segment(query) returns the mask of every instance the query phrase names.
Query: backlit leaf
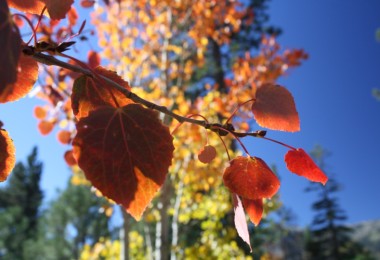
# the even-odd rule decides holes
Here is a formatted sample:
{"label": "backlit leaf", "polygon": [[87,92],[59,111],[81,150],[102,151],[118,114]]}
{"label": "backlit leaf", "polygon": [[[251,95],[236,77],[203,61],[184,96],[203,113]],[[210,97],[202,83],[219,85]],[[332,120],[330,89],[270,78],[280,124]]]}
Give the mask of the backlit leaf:
{"label": "backlit leaf", "polygon": [[245,242],[249,245],[250,249],[252,253],[252,249],[250,243],[250,237],[248,229],[247,222],[245,216],[244,207],[243,209],[242,203],[238,195],[236,194],[232,194],[233,198],[234,212],[234,219],[235,227],[238,233],[238,234],[242,239]]}
{"label": "backlit leaf", "polygon": [[216,156],[216,150],[213,146],[209,145],[207,145],[199,152],[198,157],[198,159],[203,163],[207,164],[211,162]]}
{"label": "backlit leaf", "polygon": [[289,150],[285,156],[285,161],[288,169],[292,172],[300,176],[302,176],[313,182],[319,182],[325,185],[328,180],[327,176],[323,172],[314,162],[310,156],[301,148],[294,150]]}
{"label": "backlit leaf", "polygon": [[69,150],[65,152],[64,157],[65,161],[67,164],[67,165],[71,167],[72,166],[77,165],[77,162],[73,155],[73,151],[71,150]]}
{"label": "backlit leaf", "polygon": [[34,14],[41,14],[42,11],[45,5],[44,3],[39,0],[7,0],[10,7],[14,8],[20,11],[29,13]]}
{"label": "backlit leaf", "polygon": [[224,184],[233,193],[235,193],[244,198],[254,200],[264,198],[271,198],[278,190],[280,186],[280,183],[277,177],[261,158],[255,157],[245,157],[239,156],[231,161],[229,167],[225,171],[223,177]]}
{"label": "backlit leaf", "polygon": [[4,88],[0,88],[0,103],[10,102],[11,101],[15,101],[27,95],[31,90],[38,77],[38,65],[36,61],[31,57],[21,53],[19,59],[17,69],[18,73],[17,74],[17,79],[15,83],[7,84]]}
{"label": "backlit leaf", "polygon": [[47,135],[52,131],[54,127],[54,123],[50,121],[44,120],[43,120],[38,123],[38,128],[41,134],[43,135]]}
{"label": "backlit leaf", "polygon": [[285,88],[281,86],[269,84],[265,84],[257,89],[256,94],[256,99],[252,106],[252,109],[255,119],[260,126],[275,130],[294,132],[300,130],[300,122],[299,118],[298,113],[295,106],[294,100],[290,92]]}
{"label": "backlit leaf", "polygon": [[173,139],[169,132],[168,128],[161,123],[156,112],[136,104],[131,104],[121,108],[103,107],[91,112],[88,117],[82,118],[77,124],[77,134],[73,141],[74,155],[80,167],[84,172],[88,180],[107,197],[122,205],[135,219],[139,219],[147,206],[163,184],[172,159],[174,147],[172,143]]}
{"label": "backlit leaf", "polygon": [[81,0],[80,5],[85,8],[87,8],[92,7],[95,3],[95,1],[93,0]]}
{"label": "backlit leaf", "polygon": [[242,200],[244,208],[248,215],[250,219],[256,226],[259,225],[260,222],[262,218],[263,212],[263,199],[252,200],[246,199],[243,198]]}
{"label": "backlit leaf", "polygon": [[1,182],[5,181],[11,172],[15,165],[15,148],[12,140],[6,131],[2,129],[0,129],[0,182]]}
{"label": "backlit leaf", "polygon": [[[103,106],[121,107],[134,102],[127,98],[121,93],[111,86],[104,82],[101,84],[97,81],[91,78],[85,76],[81,76],[75,80],[72,94],[71,99],[73,112],[77,119],[88,116],[89,112]],[[130,90],[129,84],[120,77],[114,72],[107,70],[102,67],[98,67],[93,71],[108,78],[114,81],[129,90]]]}
{"label": "backlit leaf", "polygon": [[43,119],[47,116],[47,112],[46,108],[40,106],[36,106],[34,109],[34,116],[38,119]]}
{"label": "backlit leaf", "polygon": [[60,130],[57,134],[57,138],[60,143],[65,144],[69,144],[71,140],[71,132],[66,130]]}
{"label": "backlit leaf", "polygon": [[95,68],[99,66],[100,64],[100,57],[98,53],[94,51],[90,50],[88,53],[88,63],[91,68]]}
{"label": "backlit leaf", "polygon": [[17,66],[20,54],[21,40],[20,33],[17,26],[13,23],[10,14],[8,6],[6,1],[0,1],[0,48],[1,52],[0,59],[0,96],[3,92],[7,85],[12,84],[17,80]]}
{"label": "backlit leaf", "polygon": [[74,0],[40,0],[46,4],[47,10],[49,14],[51,19],[56,19],[56,20],[65,18],[66,14],[68,13],[70,9],[72,4],[73,4]]}

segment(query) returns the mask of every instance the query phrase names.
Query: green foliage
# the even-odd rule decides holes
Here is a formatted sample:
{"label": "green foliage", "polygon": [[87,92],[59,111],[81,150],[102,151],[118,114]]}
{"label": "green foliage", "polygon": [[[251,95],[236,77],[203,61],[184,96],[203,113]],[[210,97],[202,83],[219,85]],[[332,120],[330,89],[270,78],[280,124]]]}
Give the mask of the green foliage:
{"label": "green foliage", "polygon": [[58,198],[51,203],[44,215],[43,224],[41,230],[43,235],[40,239],[44,241],[44,245],[41,249],[44,259],[78,259],[79,255],[85,244],[93,245],[102,237],[108,238],[110,235],[108,227],[109,218],[101,212],[101,207],[109,204],[104,198],[100,198],[94,195],[89,186],[83,185],[74,185],[69,182],[67,187],[63,192],[59,194]]}
{"label": "green foliage", "polygon": [[38,235],[38,224],[40,215],[39,210],[42,200],[43,194],[40,188],[40,181],[42,170],[42,163],[37,160],[37,148],[34,148],[27,159],[27,163],[18,163],[14,169],[12,174],[4,188],[0,189],[0,259],[26,259],[31,247],[31,245]]}

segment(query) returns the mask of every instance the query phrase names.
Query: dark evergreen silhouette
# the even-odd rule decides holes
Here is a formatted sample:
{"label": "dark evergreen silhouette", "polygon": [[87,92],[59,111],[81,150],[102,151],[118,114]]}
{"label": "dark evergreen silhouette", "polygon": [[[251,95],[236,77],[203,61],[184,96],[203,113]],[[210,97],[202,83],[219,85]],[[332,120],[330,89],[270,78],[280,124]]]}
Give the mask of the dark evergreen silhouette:
{"label": "dark evergreen silhouette", "polygon": [[0,259],[25,259],[30,246],[37,238],[38,234],[39,208],[42,202],[43,196],[40,186],[40,181],[43,167],[42,163],[37,160],[37,148],[34,148],[28,157],[26,164],[18,162],[6,183],[5,187],[0,189]]}
{"label": "dark evergreen silhouette", "polygon": [[330,153],[318,145],[311,153],[314,160],[325,173],[327,172],[329,179],[325,187],[315,183],[310,184],[306,191],[313,191],[318,193],[318,200],[312,204],[312,208],[315,212],[315,216],[309,229],[306,234],[306,248],[308,259],[315,260],[327,260],[372,259],[368,251],[364,249],[361,245],[355,242],[350,238],[352,229],[343,223],[347,218],[346,214],[339,204],[336,193],[340,191],[341,187],[334,177],[328,174],[328,168],[325,161]]}

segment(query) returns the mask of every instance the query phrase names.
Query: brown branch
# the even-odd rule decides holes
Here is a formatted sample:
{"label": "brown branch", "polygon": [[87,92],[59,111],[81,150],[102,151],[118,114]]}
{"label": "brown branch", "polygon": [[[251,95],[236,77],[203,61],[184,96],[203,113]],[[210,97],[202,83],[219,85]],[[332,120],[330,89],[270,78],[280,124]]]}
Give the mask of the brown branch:
{"label": "brown branch", "polygon": [[34,58],[37,61],[41,63],[49,66],[53,65],[67,69],[74,72],[80,73],[92,78],[100,78],[122,93],[128,98],[135,102],[162,113],[175,119],[181,123],[187,122],[188,123],[195,124],[210,130],[222,136],[224,136],[230,133],[237,137],[244,137],[248,136],[259,137],[265,137],[265,131],[259,131],[251,133],[247,133],[235,132],[231,124],[222,125],[218,123],[209,123],[205,120],[199,120],[179,115],[173,112],[164,106],[160,106],[154,103],[144,99],[132,92],[110,79],[102,75],[94,73],[89,69],[79,66],[67,63],[58,59],[53,56],[41,53],[37,53],[32,53],[30,56]]}

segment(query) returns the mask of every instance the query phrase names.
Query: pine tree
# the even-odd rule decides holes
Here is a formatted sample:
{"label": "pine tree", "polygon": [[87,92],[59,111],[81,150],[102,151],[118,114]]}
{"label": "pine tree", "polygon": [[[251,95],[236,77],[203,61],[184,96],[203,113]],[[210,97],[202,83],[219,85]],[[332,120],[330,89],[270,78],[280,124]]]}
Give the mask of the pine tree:
{"label": "pine tree", "polygon": [[38,222],[40,214],[39,210],[43,197],[43,193],[40,187],[40,181],[43,167],[42,163],[37,160],[37,149],[36,146],[28,157],[26,164],[19,162],[14,169],[5,187],[0,190],[0,259],[25,259],[28,251],[28,245],[36,239],[38,234]]}
{"label": "pine tree", "polygon": [[75,185],[69,180],[67,188],[59,194],[58,198],[51,202],[50,206],[46,211],[44,215],[44,226],[42,227],[44,235],[42,239],[45,243],[41,249],[41,253],[44,259],[78,259],[79,255],[85,244],[93,245],[101,239],[110,237],[109,224],[109,219],[102,209],[109,206],[109,204],[106,199],[98,197],[93,193],[88,185]]}
{"label": "pine tree", "polygon": [[[350,236],[352,229],[345,225],[344,223],[347,218],[347,213],[340,207],[336,193],[341,190],[341,186],[333,176],[329,176],[329,180],[325,187],[315,184],[311,184],[305,191],[314,191],[318,192],[318,199],[312,206],[312,208],[316,213],[312,223],[306,235],[307,240],[306,247],[309,256],[308,259],[323,260],[358,259],[372,259],[369,253],[360,245],[352,240]],[[329,155],[329,152],[317,145],[311,153],[315,161],[319,166],[322,169],[327,173],[327,168],[325,160]]]}

